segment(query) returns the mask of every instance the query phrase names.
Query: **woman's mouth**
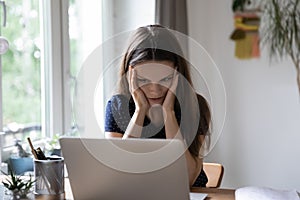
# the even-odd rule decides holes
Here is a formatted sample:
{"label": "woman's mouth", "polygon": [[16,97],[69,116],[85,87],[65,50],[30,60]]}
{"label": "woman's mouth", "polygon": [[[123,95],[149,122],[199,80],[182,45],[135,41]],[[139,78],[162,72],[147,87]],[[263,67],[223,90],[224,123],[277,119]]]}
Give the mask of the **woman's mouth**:
{"label": "woman's mouth", "polygon": [[148,98],[148,100],[151,105],[158,104],[162,104],[164,99],[164,97],[161,97],[157,98]]}

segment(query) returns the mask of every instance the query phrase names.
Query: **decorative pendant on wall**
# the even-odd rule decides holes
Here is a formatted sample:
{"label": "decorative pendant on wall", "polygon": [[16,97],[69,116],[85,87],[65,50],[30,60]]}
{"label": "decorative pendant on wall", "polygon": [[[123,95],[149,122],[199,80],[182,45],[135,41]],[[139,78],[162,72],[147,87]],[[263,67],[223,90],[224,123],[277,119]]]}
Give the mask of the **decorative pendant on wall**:
{"label": "decorative pendant on wall", "polygon": [[232,9],[234,13],[234,21],[235,29],[232,33],[230,37],[235,43],[235,56],[240,59],[245,59],[256,58],[260,56],[259,41],[259,34],[260,16],[262,4],[262,0],[233,0]]}

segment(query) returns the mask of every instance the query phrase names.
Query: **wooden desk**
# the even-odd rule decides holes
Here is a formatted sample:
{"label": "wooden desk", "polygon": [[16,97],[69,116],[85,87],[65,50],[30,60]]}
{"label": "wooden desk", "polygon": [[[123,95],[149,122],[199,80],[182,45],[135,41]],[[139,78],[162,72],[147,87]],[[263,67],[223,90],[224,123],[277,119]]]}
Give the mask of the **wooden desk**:
{"label": "wooden desk", "polygon": [[208,195],[206,198],[206,200],[234,200],[235,198],[235,191],[234,189],[230,189],[214,188],[193,188],[192,187],[191,192],[196,192],[209,194]]}
{"label": "wooden desk", "polygon": [[[234,200],[235,198],[235,191],[234,189],[230,189],[212,188],[193,188],[192,187],[191,192],[205,193],[208,194],[208,195],[205,200]],[[66,179],[65,184],[66,199],[69,200],[73,199],[73,198],[69,181],[70,180]]]}
{"label": "wooden desk", "polygon": [[[191,192],[196,192],[209,194],[208,195],[206,199],[207,200],[233,200],[235,199],[235,195],[234,194],[235,190],[234,189],[230,189],[212,188],[193,188],[192,187]],[[66,200],[70,200],[74,199],[72,193],[70,185],[69,180],[67,177],[65,180],[65,194]],[[4,181],[4,176],[2,175],[0,175],[0,182],[1,184],[3,179]]]}
{"label": "wooden desk", "polygon": [[[234,200],[235,198],[235,191],[234,189],[230,189],[212,188],[193,188],[192,187],[191,192],[205,193],[209,195],[206,198],[206,200]],[[69,200],[73,199],[72,193],[69,181],[70,180],[66,178],[65,185],[66,199]]]}

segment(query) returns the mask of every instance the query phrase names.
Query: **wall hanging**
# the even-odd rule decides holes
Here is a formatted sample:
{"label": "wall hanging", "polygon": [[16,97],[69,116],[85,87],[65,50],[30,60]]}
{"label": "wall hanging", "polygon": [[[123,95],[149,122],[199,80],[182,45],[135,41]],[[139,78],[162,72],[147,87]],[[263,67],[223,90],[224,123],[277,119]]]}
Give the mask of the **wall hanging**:
{"label": "wall hanging", "polygon": [[260,56],[259,41],[259,30],[261,14],[262,0],[233,0],[232,6],[232,10],[234,13],[234,23],[235,29],[232,33],[230,37],[231,40],[235,41],[235,56],[240,59],[247,59],[256,58]]}

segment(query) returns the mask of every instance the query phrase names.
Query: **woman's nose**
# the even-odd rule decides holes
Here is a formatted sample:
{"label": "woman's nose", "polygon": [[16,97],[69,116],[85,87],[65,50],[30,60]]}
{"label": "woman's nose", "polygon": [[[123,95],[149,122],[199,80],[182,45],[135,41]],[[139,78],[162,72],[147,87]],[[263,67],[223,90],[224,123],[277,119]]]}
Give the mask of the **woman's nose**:
{"label": "woman's nose", "polygon": [[150,92],[154,92],[157,93],[162,91],[162,85],[161,85],[157,83],[151,83],[148,85]]}

